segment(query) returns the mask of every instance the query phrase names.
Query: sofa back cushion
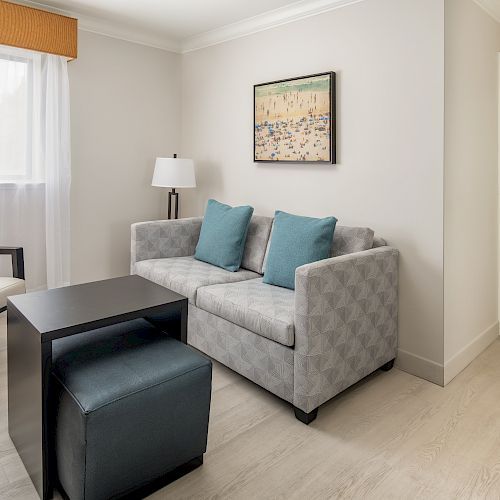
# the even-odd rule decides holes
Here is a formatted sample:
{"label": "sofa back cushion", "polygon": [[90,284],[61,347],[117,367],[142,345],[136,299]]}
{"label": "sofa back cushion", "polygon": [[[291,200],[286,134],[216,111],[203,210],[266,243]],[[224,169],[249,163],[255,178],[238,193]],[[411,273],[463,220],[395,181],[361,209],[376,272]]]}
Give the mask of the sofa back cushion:
{"label": "sofa back cushion", "polygon": [[[366,227],[356,227],[344,226],[337,224],[335,230],[332,242],[331,257],[334,257],[357,252],[368,250],[376,246],[382,246],[387,244],[382,238],[374,236],[374,231]],[[270,239],[273,223],[273,217],[267,217],[257,216],[253,215],[250,226],[254,220],[262,219],[266,219],[265,223],[268,224],[268,234],[266,244],[262,258],[262,263],[259,271],[256,266],[248,267],[248,262],[245,262],[245,258],[250,239],[250,227],[247,239],[247,246],[241,267],[247,269],[251,270],[260,274],[264,274],[269,250]],[[254,248],[259,249],[262,248],[257,244]]]}
{"label": "sofa back cushion", "polygon": [[247,236],[241,267],[258,273],[263,275],[263,264],[273,222],[273,217],[254,215],[251,219],[249,224]]}
{"label": "sofa back cushion", "polygon": [[387,245],[387,241],[381,237],[379,236],[375,236],[374,235],[372,248],[376,248],[380,247],[385,246]]}
{"label": "sofa back cushion", "polygon": [[343,255],[362,251],[370,249],[373,247],[374,231],[369,228],[359,227],[353,227],[337,225],[334,233],[331,252],[331,256],[335,257]]}

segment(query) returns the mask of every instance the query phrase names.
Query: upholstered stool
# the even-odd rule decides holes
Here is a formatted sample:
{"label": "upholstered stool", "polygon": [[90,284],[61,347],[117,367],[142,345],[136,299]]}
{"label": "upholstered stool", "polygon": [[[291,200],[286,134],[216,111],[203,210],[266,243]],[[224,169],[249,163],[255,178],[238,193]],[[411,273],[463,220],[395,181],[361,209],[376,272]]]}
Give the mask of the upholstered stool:
{"label": "upholstered stool", "polygon": [[157,330],[144,320],[134,320],[55,341],[53,345],[54,368],[52,373],[55,399],[55,449],[58,477],[62,493],[72,500],[122,498],[152,483],[157,485],[184,464],[200,465],[206,448],[211,390],[211,361],[193,349]]}
{"label": "upholstered stool", "polygon": [[24,270],[24,266],[23,249],[20,247],[8,247],[0,246],[0,255],[10,255],[12,260],[12,271],[13,277],[0,277],[0,312],[5,311],[7,303],[7,297],[25,293]]}

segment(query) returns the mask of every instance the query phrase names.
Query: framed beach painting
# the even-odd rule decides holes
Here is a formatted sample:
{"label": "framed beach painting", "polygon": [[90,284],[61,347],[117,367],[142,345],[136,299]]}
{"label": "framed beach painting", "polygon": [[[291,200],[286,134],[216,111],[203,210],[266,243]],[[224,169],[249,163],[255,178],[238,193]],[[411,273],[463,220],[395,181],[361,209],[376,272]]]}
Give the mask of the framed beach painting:
{"label": "framed beach painting", "polygon": [[335,72],[328,72],[254,85],[254,162],[317,163],[335,163],[335,134]]}

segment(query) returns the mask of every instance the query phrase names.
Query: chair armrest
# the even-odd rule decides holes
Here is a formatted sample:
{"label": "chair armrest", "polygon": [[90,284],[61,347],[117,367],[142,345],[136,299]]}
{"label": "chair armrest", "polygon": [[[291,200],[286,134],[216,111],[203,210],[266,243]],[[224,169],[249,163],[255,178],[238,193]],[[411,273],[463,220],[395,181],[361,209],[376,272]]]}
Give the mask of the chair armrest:
{"label": "chair armrest", "polygon": [[10,255],[12,260],[12,270],[14,278],[25,279],[24,264],[23,247],[16,247],[0,246],[0,254],[6,255]]}
{"label": "chair armrest", "polygon": [[201,217],[179,219],[151,221],[132,224],[131,229],[131,272],[134,272],[135,263],[143,260],[161,258],[186,256],[193,255],[198,241],[203,218]]}
{"label": "chair armrest", "polygon": [[335,395],[396,357],[398,325],[398,250],[385,246],[364,251],[323,260],[297,268],[295,280],[295,341],[294,364],[294,405],[307,412],[311,411]]}

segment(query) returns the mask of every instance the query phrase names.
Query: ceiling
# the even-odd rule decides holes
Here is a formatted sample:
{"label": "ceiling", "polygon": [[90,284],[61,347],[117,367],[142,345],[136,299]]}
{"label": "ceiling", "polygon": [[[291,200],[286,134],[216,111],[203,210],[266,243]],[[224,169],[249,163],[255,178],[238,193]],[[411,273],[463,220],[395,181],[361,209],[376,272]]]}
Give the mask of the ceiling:
{"label": "ceiling", "polygon": [[[366,0],[34,0],[10,0],[20,3],[49,10],[78,18],[81,29],[178,52],[186,52],[243,36],[334,9]],[[474,0],[474,1],[500,22],[500,0]]]}
{"label": "ceiling", "polygon": [[500,22],[500,0],[473,0],[477,3],[493,17],[499,22]]}
{"label": "ceiling", "polygon": [[55,8],[71,11],[78,14],[124,25],[135,26],[153,33],[180,40],[236,22],[276,8],[295,3],[297,0],[164,0],[41,0],[42,3]]}
{"label": "ceiling", "polygon": [[223,28],[232,31],[242,23],[262,24],[264,18],[287,22],[288,18],[306,13],[326,10],[350,3],[354,3],[362,0],[11,0],[15,2],[46,9],[78,18],[80,28],[134,41],[140,41],[146,44],[178,51],[184,51],[186,42],[189,50],[192,41],[210,35]]}

